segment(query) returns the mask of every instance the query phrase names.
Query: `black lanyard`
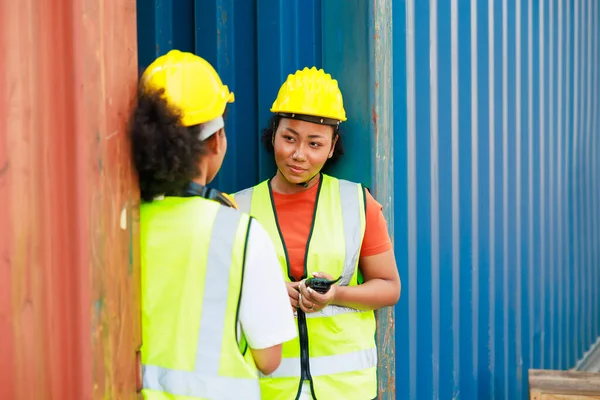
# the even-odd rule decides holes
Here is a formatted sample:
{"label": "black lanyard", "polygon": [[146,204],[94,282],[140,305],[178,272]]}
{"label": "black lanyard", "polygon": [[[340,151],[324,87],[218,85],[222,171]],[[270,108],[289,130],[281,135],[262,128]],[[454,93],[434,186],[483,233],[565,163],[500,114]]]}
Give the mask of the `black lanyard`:
{"label": "black lanyard", "polygon": [[182,192],[181,197],[202,197],[211,200],[216,201],[225,206],[233,208],[237,208],[223,193],[216,189],[207,187],[194,182],[190,182],[187,186]]}

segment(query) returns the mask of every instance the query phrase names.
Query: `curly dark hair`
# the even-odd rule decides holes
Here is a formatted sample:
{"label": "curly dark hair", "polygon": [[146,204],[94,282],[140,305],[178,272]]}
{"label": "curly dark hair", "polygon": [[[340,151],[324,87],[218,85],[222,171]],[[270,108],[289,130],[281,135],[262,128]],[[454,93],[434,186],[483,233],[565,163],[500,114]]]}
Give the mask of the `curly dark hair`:
{"label": "curly dark hair", "polygon": [[[273,136],[277,129],[282,117],[278,115],[273,115],[270,119],[266,127],[262,129],[261,137],[261,141],[268,153],[274,153],[274,148],[272,140]],[[344,155],[344,148],[342,139],[342,135],[338,127],[337,133],[338,137],[334,151],[332,157],[328,159],[324,167],[324,172],[327,172],[327,167],[334,164],[338,162],[340,158]]]}
{"label": "curly dark hair", "polygon": [[138,94],[138,101],[130,123],[130,136],[135,167],[138,173],[142,201],[150,201],[158,195],[179,195],[189,182],[200,173],[198,163],[201,156],[206,152],[205,145],[199,138],[200,125],[189,127],[181,125],[181,112],[168,104],[163,94],[163,90],[148,92],[140,90]]}

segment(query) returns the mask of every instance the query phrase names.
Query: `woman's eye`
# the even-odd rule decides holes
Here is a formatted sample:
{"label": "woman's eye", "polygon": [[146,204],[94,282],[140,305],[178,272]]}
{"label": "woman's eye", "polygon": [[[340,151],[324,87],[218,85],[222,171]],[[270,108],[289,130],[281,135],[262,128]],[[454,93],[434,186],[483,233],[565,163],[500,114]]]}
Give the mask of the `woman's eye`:
{"label": "woman's eye", "polygon": [[313,147],[318,147],[323,146],[320,143],[316,142],[312,142],[309,144]]}
{"label": "woman's eye", "polygon": [[290,136],[283,136],[284,139],[288,141],[292,141],[294,139]]}

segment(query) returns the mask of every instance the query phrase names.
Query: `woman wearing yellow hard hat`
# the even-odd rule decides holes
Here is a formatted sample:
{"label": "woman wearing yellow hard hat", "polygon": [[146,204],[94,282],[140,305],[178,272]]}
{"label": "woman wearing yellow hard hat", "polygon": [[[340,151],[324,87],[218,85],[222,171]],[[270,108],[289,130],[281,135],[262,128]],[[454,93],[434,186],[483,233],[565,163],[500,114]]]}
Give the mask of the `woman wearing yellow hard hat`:
{"label": "woman wearing yellow hard hat", "polygon": [[156,60],[144,71],[131,128],[132,152],[138,174],[142,201],[140,213],[142,286],[141,296],[143,345],[141,350],[143,369],[143,394],[146,399],[260,399],[258,371],[267,374],[275,370],[281,360],[281,344],[296,336],[293,318],[285,304],[288,298],[275,251],[267,233],[256,220],[237,210],[233,201],[223,193],[206,187],[219,171],[227,148],[223,117],[227,104],[234,101],[234,96],[222,82],[213,67],[201,57],[174,50]]}
{"label": "woman wearing yellow hard hat", "polygon": [[236,194],[235,198],[240,208],[258,219],[269,233],[275,245],[288,289],[289,300],[295,312],[299,336],[284,344],[282,363],[273,373],[260,378],[263,399],[373,399],[377,396],[375,326],[374,310],[397,303],[400,293],[400,280],[392,247],[381,206],[362,185],[323,174],[322,169],[342,156],[340,125],[346,118],[342,96],[337,83],[330,75],[313,67],[304,69],[288,76],[271,108],[274,114],[262,136],[262,140],[268,151],[274,153],[277,170],[272,178]]}

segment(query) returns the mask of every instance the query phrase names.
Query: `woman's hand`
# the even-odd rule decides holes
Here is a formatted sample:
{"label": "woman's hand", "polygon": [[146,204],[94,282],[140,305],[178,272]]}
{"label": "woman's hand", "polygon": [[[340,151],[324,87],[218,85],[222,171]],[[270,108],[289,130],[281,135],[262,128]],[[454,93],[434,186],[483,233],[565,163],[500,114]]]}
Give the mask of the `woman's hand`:
{"label": "woman's hand", "polygon": [[298,307],[299,309],[299,299],[300,295],[299,290],[299,286],[300,282],[286,282],[286,286],[288,293],[291,305],[294,312]]}
{"label": "woman's hand", "polygon": [[[307,288],[305,280],[301,281],[299,286],[300,294],[299,306],[306,313],[313,313],[321,310],[334,301],[337,288],[337,285],[332,285],[327,293],[323,294],[317,292],[311,288]],[[313,273],[313,276],[331,280],[335,279],[330,275],[322,272]]]}

